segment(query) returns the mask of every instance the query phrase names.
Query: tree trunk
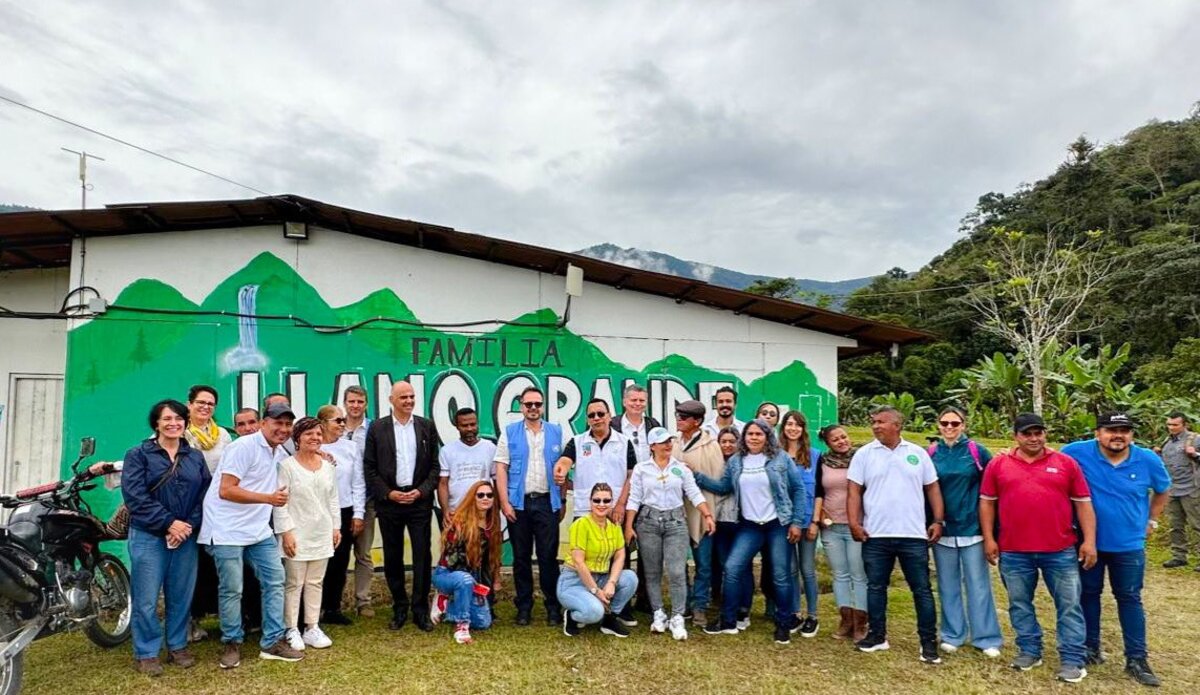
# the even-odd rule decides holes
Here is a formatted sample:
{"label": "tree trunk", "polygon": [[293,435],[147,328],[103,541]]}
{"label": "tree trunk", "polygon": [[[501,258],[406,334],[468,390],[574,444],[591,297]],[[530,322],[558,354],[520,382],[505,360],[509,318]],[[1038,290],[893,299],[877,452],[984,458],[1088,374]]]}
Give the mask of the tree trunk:
{"label": "tree trunk", "polygon": [[1042,417],[1044,406],[1044,376],[1041,369],[1040,360],[1034,359],[1031,362],[1032,401],[1033,407],[1033,412]]}

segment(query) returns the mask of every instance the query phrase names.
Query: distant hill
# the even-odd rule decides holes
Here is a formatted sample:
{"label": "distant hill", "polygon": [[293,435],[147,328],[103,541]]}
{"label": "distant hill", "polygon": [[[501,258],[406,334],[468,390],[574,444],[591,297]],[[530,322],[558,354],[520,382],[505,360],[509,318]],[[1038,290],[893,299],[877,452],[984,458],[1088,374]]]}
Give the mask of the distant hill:
{"label": "distant hill", "polygon": [[[635,268],[670,274],[685,278],[701,280],[713,284],[743,290],[756,281],[775,279],[770,276],[750,274],[712,265],[684,260],[667,254],[634,248],[623,248],[607,242],[576,251],[578,254]],[[834,306],[840,307],[845,295],[870,283],[874,278],[865,277],[838,281],[823,281],[799,278],[798,284],[801,291],[835,295]]]}
{"label": "distant hill", "polygon": [[24,212],[37,210],[39,208],[10,204],[0,204],[0,213],[19,212]]}

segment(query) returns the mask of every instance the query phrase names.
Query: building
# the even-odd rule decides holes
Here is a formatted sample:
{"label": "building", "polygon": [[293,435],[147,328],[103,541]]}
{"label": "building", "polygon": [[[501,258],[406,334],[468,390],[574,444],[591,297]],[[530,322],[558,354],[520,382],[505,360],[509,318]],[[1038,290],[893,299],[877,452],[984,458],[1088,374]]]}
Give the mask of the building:
{"label": "building", "polygon": [[[386,396],[394,379],[409,379],[417,389],[417,412],[433,417],[444,437],[454,435],[449,416],[457,407],[476,407],[485,437],[520,415],[515,398],[531,382],[547,390],[547,418],[581,431],[584,403],[596,396],[619,409],[622,386],[635,381],[648,386],[651,414],[662,420],[681,399],[696,398],[711,404],[715,389],[729,384],[739,391],[738,418],[747,419],[764,400],[802,410],[815,425],[835,419],[838,359],[928,339],[924,333],[806,306],[547,249],[359,211],[289,195],[241,200],[107,206],[104,210],[12,213],[0,216],[0,445],[4,460],[0,485],[6,492],[54,478],[82,436],[96,436],[98,460],[112,460],[149,433],[145,418],[150,404],[164,397],[184,398],[190,384],[208,383],[220,391],[217,422],[229,426],[238,407],[255,406],[271,390],[288,393],[298,415],[339,400],[346,386],[359,383],[369,391],[371,415],[387,414]],[[571,264],[584,272],[583,295],[567,298],[563,278]],[[98,512],[112,505],[102,490],[96,499]]]}

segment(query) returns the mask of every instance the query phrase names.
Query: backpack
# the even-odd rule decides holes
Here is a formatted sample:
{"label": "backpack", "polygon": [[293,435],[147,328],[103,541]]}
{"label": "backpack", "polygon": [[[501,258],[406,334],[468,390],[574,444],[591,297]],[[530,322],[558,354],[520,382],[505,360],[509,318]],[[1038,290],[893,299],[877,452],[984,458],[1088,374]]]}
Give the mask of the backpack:
{"label": "backpack", "polygon": [[[977,444],[974,440],[968,439],[967,446],[976,467],[979,472],[983,470],[981,455]],[[937,442],[930,444],[927,448],[927,452],[931,459],[937,450]]]}

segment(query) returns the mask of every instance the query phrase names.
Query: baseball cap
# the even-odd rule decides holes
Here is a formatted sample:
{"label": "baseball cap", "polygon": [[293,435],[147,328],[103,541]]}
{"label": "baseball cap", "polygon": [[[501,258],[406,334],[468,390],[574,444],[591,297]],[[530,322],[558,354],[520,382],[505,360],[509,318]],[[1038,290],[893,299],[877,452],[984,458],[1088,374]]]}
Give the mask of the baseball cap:
{"label": "baseball cap", "polygon": [[664,427],[655,427],[648,432],[647,437],[648,444],[653,445],[663,443],[671,440],[671,434]]}
{"label": "baseball cap", "polygon": [[1097,419],[1097,429],[1114,428],[1128,428],[1132,429],[1134,425],[1132,418],[1127,414],[1122,412],[1108,412],[1100,415]]}
{"label": "baseball cap", "polygon": [[295,419],[295,415],[290,406],[283,403],[273,403],[264,410],[263,417],[266,418],[275,419],[286,418]]}
{"label": "baseball cap", "polygon": [[1021,413],[1016,418],[1014,422],[1014,432],[1022,433],[1029,429],[1036,428],[1046,429],[1046,425],[1042,417],[1034,413]]}

